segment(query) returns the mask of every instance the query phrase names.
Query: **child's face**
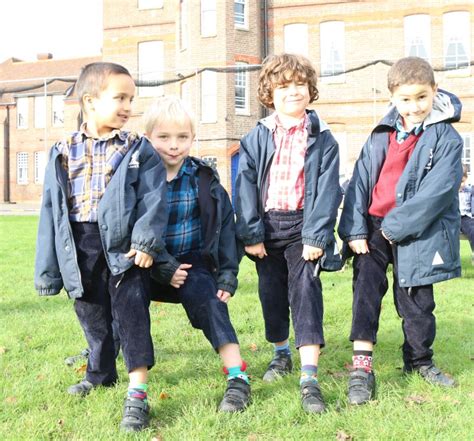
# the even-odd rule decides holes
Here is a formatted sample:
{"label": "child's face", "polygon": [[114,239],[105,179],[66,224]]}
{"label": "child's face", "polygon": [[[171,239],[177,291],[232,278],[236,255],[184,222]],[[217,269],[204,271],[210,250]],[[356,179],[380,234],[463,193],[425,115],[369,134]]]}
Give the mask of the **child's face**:
{"label": "child's face", "polygon": [[88,127],[96,130],[98,136],[102,136],[106,135],[115,129],[121,129],[129,119],[131,114],[131,106],[135,92],[135,85],[133,79],[127,75],[123,74],[109,76],[107,87],[96,97],[88,95],[84,96]]}
{"label": "child's face", "polygon": [[429,84],[404,84],[396,88],[392,93],[391,100],[404,120],[405,129],[410,130],[416,125],[422,123],[431,111],[433,106],[433,102],[437,89],[436,85],[433,87]]}
{"label": "child's face", "polygon": [[306,108],[310,101],[310,96],[307,82],[288,82],[290,83],[281,84],[276,86],[273,91],[273,104],[278,114],[295,118],[301,118],[304,114]]}
{"label": "child's face", "polygon": [[178,172],[185,159],[189,154],[194,138],[190,121],[185,122],[169,121],[165,121],[156,123],[151,133],[146,134],[159,154],[165,165],[168,172]]}

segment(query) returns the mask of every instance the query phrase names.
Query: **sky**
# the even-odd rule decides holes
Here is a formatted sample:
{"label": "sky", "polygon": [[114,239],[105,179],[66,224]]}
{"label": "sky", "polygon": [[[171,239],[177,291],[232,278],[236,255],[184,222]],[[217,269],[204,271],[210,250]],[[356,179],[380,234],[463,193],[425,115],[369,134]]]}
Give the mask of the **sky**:
{"label": "sky", "polygon": [[0,27],[0,63],[11,57],[15,57],[27,61],[35,60],[37,54],[47,52],[52,53],[55,59],[59,59],[99,55],[101,50],[102,42],[102,0],[0,0],[0,14],[2,23]]}

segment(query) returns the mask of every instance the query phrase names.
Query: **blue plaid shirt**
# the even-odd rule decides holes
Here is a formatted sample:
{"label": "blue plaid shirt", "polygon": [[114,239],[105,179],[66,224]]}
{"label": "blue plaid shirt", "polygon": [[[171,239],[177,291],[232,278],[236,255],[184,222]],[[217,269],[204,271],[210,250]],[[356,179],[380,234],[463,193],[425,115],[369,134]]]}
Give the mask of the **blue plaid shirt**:
{"label": "blue plaid shirt", "polygon": [[169,253],[176,257],[192,252],[197,252],[201,250],[201,230],[200,213],[198,199],[197,166],[193,164],[189,158],[186,158],[177,175],[168,184],[168,189],[167,196],[169,216],[165,240],[167,249]]}
{"label": "blue plaid shirt", "polygon": [[402,117],[399,117],[396,122],[396,139],[399,144],[400,144],[406,140],[411,133],[413,133],[416,137],[420,134],[423,129],[423,123],[418,124],[414,128],[407,132],[404,127]]}
{"label": "blue plaid shirt", "polygon": [[98,205],[110,180],[133,143],[137,136],[136,134],[118,130],[113,131],[105,137],[100,139],[94,139],[88,135],[85,122],[79,131],[73,134],[71,138],[58,144],[58,149],[62,155],[62,164],[68,175],[68,197],[69,219],[74,222],[98,222]]}

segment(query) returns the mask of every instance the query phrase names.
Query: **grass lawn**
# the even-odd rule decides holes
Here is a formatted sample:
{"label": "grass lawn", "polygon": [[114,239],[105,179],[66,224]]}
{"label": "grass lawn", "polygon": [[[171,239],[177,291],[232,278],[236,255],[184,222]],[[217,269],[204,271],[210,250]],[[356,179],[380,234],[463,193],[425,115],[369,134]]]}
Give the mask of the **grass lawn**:
{"label": "grass lawn", "polygon": [[240,288],[230,304],[231,314],[252,379],[253,402],[246,412],[235,415],[218,414],[215,409],[223,394],[225,384],[218,357],[211,349],[203,335],[189,325],[185,313],[179,305],[151,304],[152,330],[156,353],[156,364],[150,373],[149,392],[152,414],[151,428],[137,435],[121,434],[118,430],[127,380],[122,357],[118,360],[120,383],[113,388],[97,388],[85,399],[68,396],[66,388],[82,379],[84,368],[82,361],[70,368],[63,363],[65,357],[79,352],[86,344],[73,310],[73,305],[64,293],[53,297],[39,297],[33,288],[33,271],[37,217],[0,216],[0,440],[117,440],[121,439],[158,440],[367,440],[474,440],[473,309],[474,275],[468,241],[461,241],[463,277],[436,285],[438,335],[434,347],[436,363],[457,378],[460,387],[447,391],[430,386],[415,376],[404,376],[401,371],[402,325],[395,312],[391,294],[386,295],[374,361],[378,382],[377,400],[368,405],[356,408],[348,406],[346,397],[347,365],[351,359],[351,347],[348,336],[351,320],[351,271],[323,274],[326,346],[320,359],[320,381],[329,411],[319,416],[306,415],[300,408],[298,381],[299,361],[293,374],[274,384],[264,384],[260,379],[272,354],[271,346],[265,342],[260,307],[256,290],[256,275],[250,260],[243,261],[239,278]]}

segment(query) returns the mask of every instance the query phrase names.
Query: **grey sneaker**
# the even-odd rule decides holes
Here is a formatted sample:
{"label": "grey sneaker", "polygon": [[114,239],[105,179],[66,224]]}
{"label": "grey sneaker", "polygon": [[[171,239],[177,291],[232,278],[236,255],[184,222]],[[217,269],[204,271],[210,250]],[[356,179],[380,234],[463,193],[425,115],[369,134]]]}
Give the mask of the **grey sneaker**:
{"label": "grey sneaker", "polygon": [[84,379],[79,383],[69,387],[67,391],[69,394],[73,395],[77,395],[84,396],[88,395],[93,388],[97,386]]}
{"label": "grey sneaker", "polygon": [[[438,368],[433,364],[410,369],[412,372],[416,372],[426,381],[434,385],[450,388],[454,387],[457,385],[455,380],[444,373]],[[410,370],[406,370],[406,372],[410,372]]]}
{"label": "grey sneaker", "polygon": [[149,426],[149,415],[150,409],[147,403],[140,399],[135,398],[127,397],[124,403],[124,408],[122,421],[120,425],[120,430],[127,432],[137,432],[143,430]]}
{"label": "grey sneaker", "polygon": [[272,382],[287,374],[291,373],[293,366],[291,356],[286,354],[282,352],[277,352],[274,357],[271,361],[263,377],[263,381]]}
{"label": "grey sneaker", "polygon": [[227,381],[227,387],[223,398],[218,408],[219,411],[226,412],[237,412],[242,411],[248,406],[250,399],[251,392],[250,391],[250,385],[245,381],[239,378],[233,378]]}
{"label": "grey sneaker", "polygon": [[349,373],[349,379],[348,396],[349,404],[354,405],[360,405],[365,403],[369,401],[374,398],[376,385],[375,376],[373,372],[367,372],[363,369],[356,369]]}
{"label": "grey sneaker", "polygon": [[326,406],[318,383],[313,382],[303,382],[300,386],[301,398],[303,410],[308,413],[321,413],[326,410]]}

